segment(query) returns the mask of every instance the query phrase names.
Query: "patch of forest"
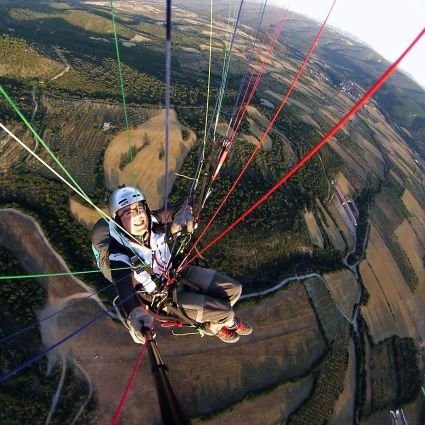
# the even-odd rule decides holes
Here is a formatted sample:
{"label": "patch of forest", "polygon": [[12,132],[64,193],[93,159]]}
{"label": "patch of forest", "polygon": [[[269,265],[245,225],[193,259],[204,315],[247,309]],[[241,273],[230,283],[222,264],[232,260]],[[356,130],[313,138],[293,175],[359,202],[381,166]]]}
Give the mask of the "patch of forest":
{"label": "patch of forest", "polygon": [[288,425],[321,425],[327,422],[332,414],[335,404],[344,388],[345,377],[348,367],[350,334],[348,325],[339,331],[335,339],[330,346],[329,352],[319,370],[316,377],[313,389],[308,399],[294,412],[289,417],[286,423]]}
{"label": "patch of forest", "polygon": [[419,367],[419,350],[413,338],[402,338],[394,336],[378,344],[372,344],[371,363],[372,392],[373,396],[372,401],[372,412],[384,409],[395,409],[406,403],[414,400],[419,393],[422,383],[421,373]]}
{"label": "patch of forest", "polygon": [[[46,292],[38,282],[32,279],[17,279],[1,280],[0,291],[0,366],[2,376],[43,350],[39,328],[37,314],[45,305],[47,298]],[[0,423],[11,425],[21,425],[25,423],[44,423],[49,413],[52,402],[52,397],[56,391],[61,375],[61,365],[56,366],[48,375],[47,370],[47,360],[45,356],[0,384]],[[66,423],[70,423],[86,400],[88,393],[88,387],[72,371],[68,370],[57,407],[51,419],[51,424],[60,425]],[[15,257],[5,248],[0,245],[0,276],[14,276],[26,274]],[[34,323],[35,327],[29,329],[6,341],[4,338]],[[81,417],[87,420],[94,405],[92,400]]]}
{"label": "patch of forest", "polygon": [[[418,345],[413,338],[393,336],[377,344],[374,343],[370,335],[366,321],[360,316],[359,321],[359,333],[356,337],[356,404],[356,416],[361,419],[366,419],[378,412],[391,409],[397,409],[413,401],[420,395],[422,382],[422,374],[420,368],[420,353]],[[366,399],[368,391],[372,396],[369,406]],[[367,361],[370,365],[370,370],[365,369]],[[370,345],[370,351],[366,349],[366,341]],[[369,370],[370,376],[366,376]]]}
{"label": "patch of forest", "polygon": [[[334,177],[343,164],[329,151],[322,152],[323,165],[318,158],[310,162],[301,171],[275,192],[222,240],[205,255],[210,266],[225,271],[243,280],[246,285],[255,289],[268,287],[290,273],[306,273],[312,271],[323,272],[337,270],[342,267],[341,253],[328,246],[323,250],[311,247],[303,216],[304,209],[313,207],[316,196],[323,199],[328,196],[329,178]],[[270,151],[260,150],[208,231],[208,237],[203,240],[211,240],[222,230],[236,219],[282,177],[293,164],[287,154],[286,141],[273,134],[273,146]],[[234,143],[230,154],[212,188],[213,190],[201,214],[201,226],[207,223],[221,203],[255,147],[239,138]],[[285,132],[298,143],[300,157],[315,141],[317,134],[312,128],[293,117],[294,127]],[[187,126],[201,132],[200,141],[203,135],[202,120],[202,111],[177,109],[179,120]],[[195,174],[201,150],[201,141],[192,147],[180,172],[181,174],[190,176]],[[188,195],[192,182],[185,179],[177,179],[170,198],[174,202]],[[219,147],[217,144],[206,151],[206,170],[211,157],[213,168]],[[201,177],[195,197],[195,202],[200,198],[204,182]]]}
{"label": "patch of forest", "polygon": [[[86,271],[97,269],[91,247],[91,240],[89,232],[74,219],[69,208],[69,198],[72,192],[61,183],[44,177],[21,171],[11,171],[6,175],[0,176],[0,185],[3,189],[0,193],[0,207],[13,207],[33,217],[38,222],[55,249],[64,259],[71,271]],[[100,289],[104,287],[106,281],[100,273],[96,273],[83,277],[87,283]]]}

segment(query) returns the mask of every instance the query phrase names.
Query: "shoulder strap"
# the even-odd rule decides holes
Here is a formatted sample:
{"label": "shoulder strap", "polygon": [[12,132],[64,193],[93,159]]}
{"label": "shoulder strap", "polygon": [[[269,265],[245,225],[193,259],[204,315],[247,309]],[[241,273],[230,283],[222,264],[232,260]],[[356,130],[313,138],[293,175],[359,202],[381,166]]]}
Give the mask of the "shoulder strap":
{"label": "shoulder strap", "polygon": [[111,238],[109,231],[109,226],[107,221],[102,218],[96,222],[92,230],[91,236],[92,242],[92,250],[94,254],[96,261],[97,265],[106,279],[112,282],[112,277],[110,269],[109,254],[109,249]]}

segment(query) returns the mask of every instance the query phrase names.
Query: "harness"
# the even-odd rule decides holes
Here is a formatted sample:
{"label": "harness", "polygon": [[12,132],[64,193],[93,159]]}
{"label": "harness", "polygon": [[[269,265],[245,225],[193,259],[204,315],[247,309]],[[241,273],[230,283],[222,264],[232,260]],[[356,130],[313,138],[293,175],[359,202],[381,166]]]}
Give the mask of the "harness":
{"label": "harness", "polygon": [[[110,269],[109,257],[110,253],[120,253],[129,258],[131,270],[137,273],[145,271],[149,274],[156,285],[157,289],[156,293],[150,294],[144,290],[141,284],[136,284],[135,289],[140,301],[160,323],[161,327],[179,327],[177,328],[190,327],[194,328],[203,336],[203,326],[186,315],[183,308],[177,305],[177,290],[180,285],[185,285],[194,291],[199,292],[199,287],[193,282],[181,276],[176,276],[172,268],[167,270],[163,277],[159,277],[153,270],[151,265],[147,264],[143,259],[136,255],[130,247],[120,243],[110,235],[108,222],[101,218],[95,225],[92,232],[92,246],[96,261],[105,278],[112,282],[113,281]],[[173,248],[176,248],[177,256],[183,250],[180,246],[185,245],[190,241],[190,236],[182,234],[170,238],[166,238],[166,243],[173,242]],[[126,326],[123,313],[117,304],[118,296],[113,303],[121,322]],[[174,258],[175,252],[171,252],[171,257]]]}
{"label": "harness", "polygon": [[[135,288],[141,304],[145,306],[146,310],[150,312],[159,323],[162,328],[179,328],[181,329],[185,327],[194,328],[197,332],[187,333],[176,333],[173,331],[173,335],[179,335],[200,334],[202,338],[205,334],[203,325],[195,321],[186,315],[182,309],[177,306],[176,294],[178,285],[167,291],[162,297],[159,293],[151,295],[140,288]],[[118,304],[119,298],[118,295],[113,301],[114,308],[120,321],[124,327],[128,328],[122,307]]]}

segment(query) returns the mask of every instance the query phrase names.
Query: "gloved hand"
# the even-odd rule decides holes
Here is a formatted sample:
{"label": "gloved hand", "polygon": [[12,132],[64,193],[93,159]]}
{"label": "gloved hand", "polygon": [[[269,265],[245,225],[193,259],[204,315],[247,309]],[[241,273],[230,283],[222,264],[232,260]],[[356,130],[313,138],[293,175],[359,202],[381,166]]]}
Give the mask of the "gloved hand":
{"label": "gloved hand", "polygon": [[138,273],[134,270],[133,275],[134,279],[143,286],[144,289],[150,294],[156,292],[157,288],[157,287],[151,276],[148,272],[144,271],[142,271]]}
{"label": "gloved hand", "polygon": [[145,344],[145,338],[144,333],[149,330],[152,326],[153,320],[152,316],[141,306],[138,306],[131,311],[127,319],[127,323],[129,327],[129,332],[135,343],[141,344]]}
{"label": "gloved hand", "polygon": [[186,201],[175,215],[171,227],[171,233],[175,234],[181,231],[185,226],[188,233],[193,233],[193,221],[192,208]]}

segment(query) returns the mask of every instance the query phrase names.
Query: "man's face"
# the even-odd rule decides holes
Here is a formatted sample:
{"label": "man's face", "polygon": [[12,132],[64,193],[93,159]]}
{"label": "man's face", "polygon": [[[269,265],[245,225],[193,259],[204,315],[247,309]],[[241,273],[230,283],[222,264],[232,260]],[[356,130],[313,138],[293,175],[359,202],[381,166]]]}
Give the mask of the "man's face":
{"label": "man's face", "polygon": [[126,231],[133,235],[140,236],[144,235],[144,233],[148,231],[148,217],[146,212],[142,203],[135,203],[124,207],[117,211],[117,214],[121,221]]}

